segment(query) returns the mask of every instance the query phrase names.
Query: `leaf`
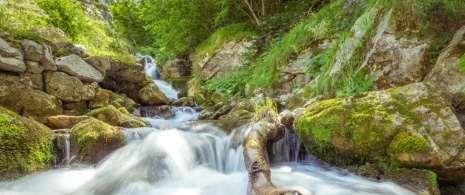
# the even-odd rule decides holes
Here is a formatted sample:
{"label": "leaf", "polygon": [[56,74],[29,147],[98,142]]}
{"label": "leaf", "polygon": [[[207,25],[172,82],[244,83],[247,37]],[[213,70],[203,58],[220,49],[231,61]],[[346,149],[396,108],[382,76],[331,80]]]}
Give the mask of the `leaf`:
{"label": "leaf", "polygon": [[459,66],[461,71],[465,71],[465,52],[460,59],[459,62]]}

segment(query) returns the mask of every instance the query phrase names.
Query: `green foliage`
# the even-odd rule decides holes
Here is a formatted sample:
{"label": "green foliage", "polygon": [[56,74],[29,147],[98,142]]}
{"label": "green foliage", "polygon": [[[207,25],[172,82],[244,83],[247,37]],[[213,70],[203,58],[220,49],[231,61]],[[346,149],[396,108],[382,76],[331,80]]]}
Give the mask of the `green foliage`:
{"label": "green foliage", "polygon": [[46,21],[47,15],[39,12],[35,10],[37,6],[32,2],[25,3],[23,2],[17,2],[13,3],[0,3],[0,28],[8,32],[15,29],[29,29],[36,26],[48,26]]}
{"label": "green foliage", "polygon": [[463,54],[459,61],[459,67],[461,71],[465,71],[465,54]]}
{"label": "green foliage", "polygon": [[15,47],[19,48],[21,43],[19,42],[24,39],[28,39],[40,44],[44,44],[44,42],[43,38],[42,38],[33,32],[29,30],[22,29],[18,28],[20,29],[10,29],[9,32],[11,35],[8,39],[12,44]]}
{"label": "green foliage", "polygon": [[238,97],[239,98],[245,98],[245,88],[249,81],[245,78],[250,78],[252,73],[249,66],[245,65],[236,70],[226,74],[225,76],[217,79],[213,79],[206,81],[205,89],[211,94],[216,91],[227,94],[228,98]]}
{"label": "green foliage", "polygon": [[47,22],[52,25],[63,30],[70,38],[75,39],[82,33],[85,32],[86,21],[84,11],[83,11],[79,2],[67,0],[38,0],[37,2],[40,8],[42,8],[48,16]]}
{"label": "green foliage", "polygon": [[405,152],[425,152],[429,151],[429,147],[427,142],[423,137],[419,136],[415,136],[405,132],[400,132],[393,140],[390,144],[388,149],[388,153],[396,155]]}

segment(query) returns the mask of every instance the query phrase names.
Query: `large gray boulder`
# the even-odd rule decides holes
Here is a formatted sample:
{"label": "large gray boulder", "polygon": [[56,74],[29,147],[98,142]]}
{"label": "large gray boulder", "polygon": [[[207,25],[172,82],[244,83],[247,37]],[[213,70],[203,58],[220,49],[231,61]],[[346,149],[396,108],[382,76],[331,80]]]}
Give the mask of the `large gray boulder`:
{"label": "large gray boulder", "polygon": [[457,31],[450,43],[442,53],[440,54],[434,67],[429,74],[425,77],[425,81],[428,81],[432,83],[445,94],[446,98],[453,103],[456,108],[463,110],[465,110],[465,71],[460,71],[459,66],[459,60],[461,56],[465,53],[465,26]]}
{"label": "large gray boulder", "polygon": [[26,71],[26,67],[24,62],[23,60],[24,58],[22,53],[21,50],[15,48],[10,45],[9,43],[2,39],[0,39],[0,70],[3,70],[13,72],[22,72]]}
{"label": "large gray boulder", "polygon": [[142,104],[151,106],[158,105],[165,105],[170,103],[170,101],[163,92],[161,92],[155,83],[150,83],[139,90],[138,97]]}
{"label": "large gray boulder", "polygon": [[135,83],[140,82],[144,82],[146,79],[146,73],[145,75],[144,67],[140,64],[129,64],[121,62],[115,61],[111,63],[111,68],[106,73],[108,74],[105,76],[110,76],[118,80],[122,80],[131,82]]}
{"label": "large gray boulder", "polygon": [[108,57],[98,57],[93,56],[85,58],[84,59],[85,61],[97,70],[104,76],[106,75],[106,71],[111,69],[111,65],[110,61]]}
{"label": "large gray boulder", "polygon": [[56,60],[56,64],[58,68],[58,70],[68,73],[70,75],[78,77],[80,79],[85,82],[98,82],[102,81],[104,77],[102,75],[100,72],[87,63],[82,59],[78,56],[74,54],[71,55],[62,57],[61,57]]}
{"label": "large gray boulder", "polygon": [[399,164],[404,167],[426,169],[434,171],[438,176],[439,182],[450,183],[462,182],[465,178],[465,132],[455,114],[453,109],[448,102],[443,99],[441,92],[429,84],[425,83],[416,83],[402,87],[381,91],[362,93],[351,97],[321,101],[310,104],[304,112],[295,119],[294,125],[298,135],[310,152],[326,161],[336,165],[349,165],[371,163],[377,163]]}
{"label": "large gray boulder", "polygon": [[24,52],[25,55],[24,56],[25,59],[31,61],[38,62],[41,60],[42,56],[42,46],[35,42],[30,40],[22,40],[21,43],[21,47]]}
{"label": "large gray boulder", "polygon": [[78,102],[82,100],[81,96],[83,93],[83,83],[76,77],[67,75],[66,73],[60,72],[56,72],[46,71],[44,74],[44,78],[45,92],[53,95],[59,98],[64,102]]}

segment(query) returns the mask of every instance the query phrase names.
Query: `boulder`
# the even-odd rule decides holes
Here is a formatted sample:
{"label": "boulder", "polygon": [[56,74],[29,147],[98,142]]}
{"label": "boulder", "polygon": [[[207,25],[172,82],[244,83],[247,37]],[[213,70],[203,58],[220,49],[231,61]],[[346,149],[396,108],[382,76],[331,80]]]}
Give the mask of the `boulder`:
{"label": "boulder", "polygon": [[146,79],[147,74],[146,76],[143,65],[137,64],[129,64],[117,61],[113,61],[111,64],[111,69],[106,72],[107,76],[111,76],[119,80],[129,81],[134,83],[139,82],[144,82]]}
{"label": "boulder", "polygon": [[465,84],[464,80],[465,76],[465,71],[460,71],[459,66],[459,60],[465,52],[465,26],[458,30],[447,47],[439,56],[437,60],[435,65],[428,75],[423,79],[432,83],[445,94],[446,98],[453,103],[456,108],[461,110],[465,110]]}
{"label": "boulder", "polygon": [[126,142],[124,134],[115,127],[96,119],[92,118],[81,122],[77,124],[72,128],[71,133],[70,141],[72,146],[71,153],[76,156],[76,160],[80,162],[85,163],[97,164],[101,160],[114,151],[124,146]]}
{"label": "boulder", "polygon": [[83,101],[79,102],[71,103],[68,103],[63,105],[64,111],[68,113],[72,111],[73,112],[75,112],[76,113],[72,115],[82,115],[89,111],[88,110],[87,102]]}
{"label": "boulder", "polygon": [[7,42],[4,40],[0,38],[0,70],[3,70],[13,72],[22,72],[26,71],[26,67],[24,62],[23,59],[24,58],[22,53],[21,50],[17,49],[13,47]]}
{"label": "boulder", "polygon": [[235,110],[225,115],[223,115],[218,118],[220,120],[229,120],[246,119],[250,119],[255,114],[252,112],[250,112],[246,110]]}
{"label": "boulder", "polygon": [[46,71],[44,74],[44,78],[45,92],[53,95],[61,99],[62,101],[67,103],[72,102],[78,102],[82,100],[81,96],[83,93],[83,83],[76,77],[67,75],[66,73],[60,72],[54,72]]}
{"label": "boulder", "polygon": [[103,107],[109,105],[109,94],[111,91],[99,88],[96,89],[95,97],[89,101],[89,107],[90,109]]}
{"label": "boulder", "polygon": [[55,66],[54,56],[52,55],[52,51],[53,52],[51,47],[45,44],[43,45],[42,46],[42,56],[40,60],[40,63],[45,69],[46,70],[56,71],[57,69],[56,64]]}
{"label": "boulder", "polygon": [[92,100],[96,95],[96,89],[98,86],[98,84],[97,83],[94,83],[90,84],[84,84],[83,87],[82,99],[80,100],[83,101]]}
{"label": "boulder", "polygon": [[36,62],[30,61],[25,61],[26,69],[26,71],[34,74],[39,74],[41,73],[46,69],[42,66],[38,64],[40,63]]}
{"label": "boulder", "polygon": [[22,111],[22,115],[35,120],[42,123],[46,122],[47,117],[51,116],[56,115],[62,114],[62,102],[56,97],[39,90],[33,90],[33,92],[28,98],[28,102],[23,102],[24,106]]}
{"label": "boulder", "polygon": [[85,82],[99,82],[103,80],[103,78],[102,74],[75,54],[71,54],[71,55],[58,58],[56,61],[56,64],[58,68],[58,70],[68,73],[70,75],[78,77],[80,79]]}
{"label": "boulder", "polygon": [[6,180],[15,179],[25,175],[49,168],[49,163],[53,156],[52,151],[53,146],[51,140],[52,130],[41,124],[30,119],[18,115],[0,106],[0,180]]}
{"label": "boulder", "polygon": [[55,116],[51,116],[47,118],[47,125],[52,128],[55,129],[70,129],[80,122],[87,120],[91,118],[90,116],[75,116],[61,115],[57,115]]}
{"label": "boulder", "polygon": [[104,76],[105,76],[107,70],[110,70],[111,66],[110,61],[108,57],[98,57],[93,56],[85,58],[84,59],[85,61],[97,70]]}
{"label": "boulder", "polygon": [[120,126],[122,122],[122,115],[117,108],[112,105],[107,106],[102,108],[99,108],[92,110],[84,115],[89,116],[90,116],[113,126]]}
{"label": "boulder", "polygon": [[462,141],[465,137],[465,132],[462,128],[449,103],[443,99],[441,93],[429,83],[416,83],[402,87],[381,91],[368,92],[345,98],[320,101],[311,104],[296,118],[294,125],[299,137],[311,153],[334,165],[364,164],[368,162],[377,163],[400,164],[400,166],[432,170],[437,173],[439,181],[445,183],[459,182],[465,178],[465,145]]}
{"label": "boulder", "polygon": [[33,91],[31,79],[28,77],[18,77],[0,73],[0,105],[19,114],[24,107],[26,103],[30,102],[30,98],[34,92]]}
{"label": "boulder", "polygon": [[170,101],[163,92],[161,92],[155,83],[149,83],[141,89],[140,89],[138,93],[138,97],[140,101],[142,104],[151,106],[158,105],[165,105],[170,103]]}
{"label": "boulder", "polygon": [[197,106],[195,105],[195,101],[193,97],[184,97],[182,98],[181,98],[177,100],[172,103],[173,106],[180,106],[193,107]]}
{"label": "boulder", "polygon": [[22,40],[21,43],[21,47],[24,52],[24,58],[27,60],[35,62],[39,62],[42,58],[42,46],[35,42],[30,40]]}
{"label": "boulder", "polygon": [[43,90],[44,89],[43,76],[42,74],[36,74],[28,72],[24,73],[21,73],[20,76],[27,77],[31,80],[33,89]]}
{"label": "boulder", "polygon": [[165,119],[169,119],[175,116],[175,114],[173,110],[173,107],[166,105],[162,105],[160,106],[146,106],[139,108],[140,115],[143,117],[160,117]]}
{"label": "boulder", "polygon": [[160,66],[159,65],[159,70],[162,76],[168,76],[171,78],[178,78],[191,75],[191,70],[192,62],[188,60],[182,59],[174,59],[176,60],[171,60],[166,62]]}
{"label": "boulder", "polygon": [[127,128],[134,128],[143,127],[147,127],[149,124],[141,118],[136,116],[134,116],[127,114],[123,114],[122,117],[122,121],[121,126]]}

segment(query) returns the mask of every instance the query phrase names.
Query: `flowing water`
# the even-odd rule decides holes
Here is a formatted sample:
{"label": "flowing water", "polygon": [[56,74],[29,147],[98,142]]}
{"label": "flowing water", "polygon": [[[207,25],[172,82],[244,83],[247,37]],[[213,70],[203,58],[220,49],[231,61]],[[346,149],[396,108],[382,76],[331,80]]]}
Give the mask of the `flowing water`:
{"label": "flowing water", "polygon": [[[164,194],[175,195],[180,194],[197,195],[236,194],[241,195],[246,193],[248,180],[242,153],[245,138],[250,129],[250,123],[234,129],[229,136],[220,129],[210,125],[199,123],[188,125],[184,121],[196,119],[198,113],[189,108],[181,108],[176,111],[175,116],[168,120],[160,118],[148,118],[153,127],[131,129],[123,131],[128,141],[127,145],[116,151],[100,162],[96,167],[84,165],[71,165],[65,168],[47,171],[25,177],[15,181],[0,184],[0,194],[141,194]],[[325,168],[324,163],[309,155],[302,157],[302,147],[296,136],[289,131],[285,138],[276,143],[270,153],[272,176],[273,183],[278,187],[286,189],[296,189],[305,194],[394,194],[414,194],[409,191],[403,189],[392,183],[370,181],[342,170]]]}
{"label": "flowing water", "polygon": [[160,79],[160,75],[155,61],[151,56],[145,56],[145,73],[150,76],[161,91],[170,99],[178,99],[177,94],[178,93],[172,86],[172,85],[167,82]]}

